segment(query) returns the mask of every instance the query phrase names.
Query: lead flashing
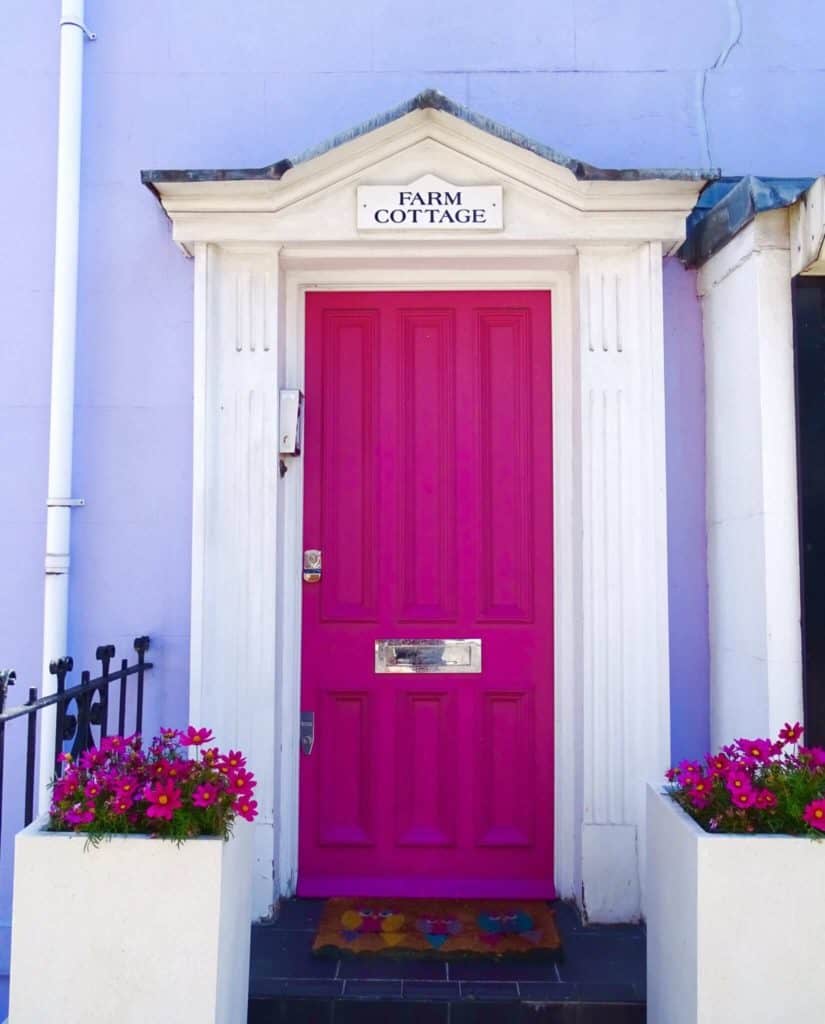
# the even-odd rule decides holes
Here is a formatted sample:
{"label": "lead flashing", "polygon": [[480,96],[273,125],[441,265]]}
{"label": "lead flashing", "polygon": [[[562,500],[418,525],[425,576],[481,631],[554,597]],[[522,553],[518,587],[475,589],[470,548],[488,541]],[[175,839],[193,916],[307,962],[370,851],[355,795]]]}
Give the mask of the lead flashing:
{"label": "lead flashing", "polygon": [[794,205],[813,183],[814,178],[762,178],[749,175],[738,179],[728,178],[709,184],[703,192],[694,210],[689,217],[687,238],[679,252],[679,257],[688,267],[700,267],[725,246],[761,213]]}
{"label": "lead flashing", "polygon": [[157,186],[166,183],[229,181],[278,181],[291,169],[399,119],[417,110],[431,109],[449,114],[492,136],[528,151],[539,157],[569,170],[579,181],[636,181],[659,180],[688,181],[712,181],[719,177],[719,170],[695,169],[604,169],[562,154],[552,148],[457,103],[436,90],[428,89],[395,107],[292,157],[287,157],[265,167],[240,169],[213,169],[141,170],[141,182],[159,198]]}

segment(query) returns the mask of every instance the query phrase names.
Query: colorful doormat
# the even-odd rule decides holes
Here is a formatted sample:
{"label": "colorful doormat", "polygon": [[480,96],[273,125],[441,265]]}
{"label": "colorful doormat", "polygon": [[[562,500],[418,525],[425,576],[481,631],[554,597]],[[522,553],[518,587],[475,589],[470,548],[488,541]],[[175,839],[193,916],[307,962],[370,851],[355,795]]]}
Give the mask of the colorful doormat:
{"label": "colorful doormat", "polygon": [[313,952],[320,955],[376,955],[424,957],[526,957],[546,959],[559,959],[562,944],[550,907],[543,901],[510,900],[350,899],[327,899],[313,945]]}

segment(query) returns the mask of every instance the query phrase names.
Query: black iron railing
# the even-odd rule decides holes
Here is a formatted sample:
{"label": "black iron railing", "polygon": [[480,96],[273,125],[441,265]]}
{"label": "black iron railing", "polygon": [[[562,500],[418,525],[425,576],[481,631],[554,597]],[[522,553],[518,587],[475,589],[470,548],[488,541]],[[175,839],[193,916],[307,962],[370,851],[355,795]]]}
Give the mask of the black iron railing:
{"label": "black iron railing", "polygon": [[[52,705],[57,709],[54,748],[55,773],[60,775],[61,767],[57,757],[64,751],[70,752],[75,759],[84,751],[97,745],[102,738],[110,734],[110,688],[112,683],[119,683],[117,698],[117,735],[126,735],[127,714],[130,709],[135,732],[142,732],[145,674],[154,666],[145,659],[150,646],[149,636],[134,639],[136,662],[130,666],[127,659],[122,659],[118,670],[111,667],[116,653],[114,644],[97,647],[96,658],[100,663],[100,672],[94,679],[86,669],[81,673],[80,684],[66,689],[66,680],[73,667],[73,658],[65,657],[50,664],[50,671],[56,678],[55,692],[39,699],[37,688],[29,688],[26,704],[6,709],[9,687],[16,685],[16,672],[0,670],[0,834],[2,833],[6,727],[12,720],[25,718],[27,727],[25,765],[24,824],[30,824],[34,816],[35,767],[37,740],[37,714]],[[129,691],[128,680],[136,675],[136,687],[132,695]]]}

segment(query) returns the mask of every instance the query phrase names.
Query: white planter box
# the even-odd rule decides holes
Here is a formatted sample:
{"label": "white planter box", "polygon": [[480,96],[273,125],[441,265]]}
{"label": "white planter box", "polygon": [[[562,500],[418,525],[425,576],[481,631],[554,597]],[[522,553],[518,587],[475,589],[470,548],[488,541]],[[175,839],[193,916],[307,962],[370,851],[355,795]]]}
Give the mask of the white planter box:
{"label": "white planter box", "polygon": [[823,925],[825,918],[825,843],[799,837],[752,835],[745,836],[713,835],[702,830],[674,801],[649,787],[647,802],[647,972],[648,1024],[775,1024],[822,1020],[825,1013],[825,973],[821,968]]}
{"label": "white planter box", "polygon": [[250,929],[252,826],[242,820],[236,821],[231,841],[203,837],[180,844],[141,836],[116,836],[92,848],[83,835],[44,832],[45,816],[16,836],[15,851],[9,1010],[8,1024],[178,1024],[187,1020],[207,1024],[246,1024],[247,1012]]}

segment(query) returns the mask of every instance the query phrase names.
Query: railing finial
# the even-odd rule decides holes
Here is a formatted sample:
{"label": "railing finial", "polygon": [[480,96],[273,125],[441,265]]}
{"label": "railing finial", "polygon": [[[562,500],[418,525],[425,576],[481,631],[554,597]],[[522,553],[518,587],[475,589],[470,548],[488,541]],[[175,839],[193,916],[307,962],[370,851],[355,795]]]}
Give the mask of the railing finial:
{"label": "railing finial", "polygon": [[4,711],[9,687],[15,684],[16,680],[16,672],[13,670],[0,670],[0,715]]}

